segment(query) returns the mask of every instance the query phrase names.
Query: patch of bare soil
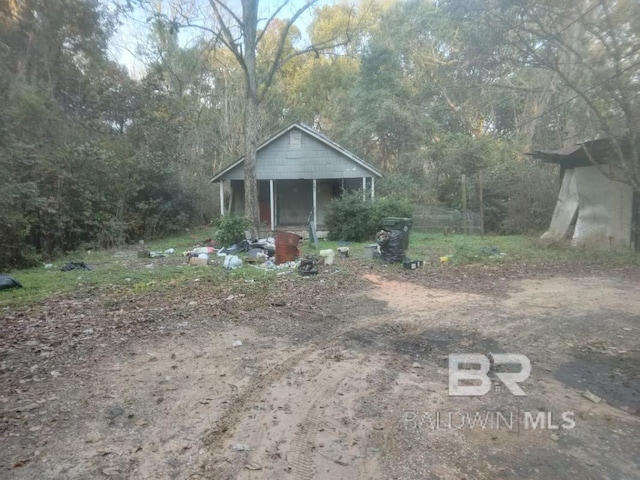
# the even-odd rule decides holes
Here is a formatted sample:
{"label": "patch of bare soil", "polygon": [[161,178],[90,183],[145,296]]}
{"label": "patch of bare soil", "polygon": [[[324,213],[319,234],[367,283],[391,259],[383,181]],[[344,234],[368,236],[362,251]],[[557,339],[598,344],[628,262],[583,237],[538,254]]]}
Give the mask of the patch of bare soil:
{"label": "patch of bare soil", "polygon": [[[17,311],[2,320],[3,333],[0,344],[1,424],[0,478],[246,479],[476,479],[637,478],[640,437],[640,286],[636,271],[575,272],[565,276],[469,270],[457,283],[452,272],[416,275],[362,268],[359,277],[332,275],[326,270],[311,280],[293,276],[276,277],[277,287],[264,294],[250,287],[245,293],[195,283],[173,291],[129,298],[91,297],[65,298]],[[524,353],[532,361],[532,375],[521,385],[527,396],[513,396],[492,371],[492,391],[481,397],[453,397],[448,394],[448,357],[450,353]]]}

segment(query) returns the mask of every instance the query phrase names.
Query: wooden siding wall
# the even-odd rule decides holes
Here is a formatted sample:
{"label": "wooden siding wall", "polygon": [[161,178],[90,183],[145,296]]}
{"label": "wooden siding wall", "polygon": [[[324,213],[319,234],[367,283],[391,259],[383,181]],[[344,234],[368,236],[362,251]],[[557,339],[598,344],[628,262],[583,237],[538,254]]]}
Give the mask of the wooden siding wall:
{"label": "wooden siding wall", "polygon": [[[290,136],[292,132],[300,132],[299,130],[293,129],[259,151],[256,169],[257,178],[265,180],[294,179],[330,179],[371,177],[373,173],[319,141],[303,132],[300,145],[290,144]],[[243,164],[240,164],[225,175],[225,180],[244,180]]]}

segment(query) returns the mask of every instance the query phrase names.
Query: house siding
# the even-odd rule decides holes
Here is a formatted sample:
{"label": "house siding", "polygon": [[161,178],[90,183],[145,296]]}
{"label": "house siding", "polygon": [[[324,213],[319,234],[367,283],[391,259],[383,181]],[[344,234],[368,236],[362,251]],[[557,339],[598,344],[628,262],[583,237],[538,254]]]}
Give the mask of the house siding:
{"label": "house siding", "polygon": [[[256,175],[258,180],[309,179],[331,179],[372,177],[372,172],[302,131],[301,146],[290,146],[290,134],[296,129],[293,129],[266,146],[257,153],[259,159],[256,163]],[[244,164],[240,164],[225,174],[224,180],[244,180]]]}

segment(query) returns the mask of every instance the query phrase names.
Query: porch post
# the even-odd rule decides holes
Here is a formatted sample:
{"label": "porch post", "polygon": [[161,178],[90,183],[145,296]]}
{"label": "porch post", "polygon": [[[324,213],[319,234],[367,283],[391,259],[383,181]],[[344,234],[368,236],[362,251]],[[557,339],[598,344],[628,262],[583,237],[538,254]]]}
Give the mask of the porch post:
{"label": "porch post", "polygon": [[375,176],[372,176],[371,179],[371,199],[372,201],[375,200]]}
{"label": "porch post", "polygon": [[225,216],[224,203],[224,187],[223,180],[220,180],[219,185],[220,205],[220,210],[221,216]]}
{"label": "porch post", "polygon": [[313,219],[314,227],[317,233],[317,183],[316,179],[313,179]]}
{"label": "porch post", "polygon": [[362,177],[362,184],[363,200],[366,200],[366,177]]}
{"label": "porch post", "polygon": [[274,231],[275,229],[275,207],[274,186],[274,180],[270,180],[270,214],[271,230]]}

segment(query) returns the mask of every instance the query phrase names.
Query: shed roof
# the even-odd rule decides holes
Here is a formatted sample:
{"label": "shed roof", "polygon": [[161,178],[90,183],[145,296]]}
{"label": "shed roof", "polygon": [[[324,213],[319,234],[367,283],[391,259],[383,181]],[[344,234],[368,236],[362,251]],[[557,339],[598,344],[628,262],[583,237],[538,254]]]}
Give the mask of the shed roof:
{"label": "shed roof", "polygon": [[[319,131],[315,130],[308,126],[301,123],[293,123],[270,137],[257,147],[258,154],[263,149],[293,129],[297,129],[307,134],[351,161],[359,165],[373,175],[379,178],[383,176],[382,172],[364,160],[355,155],[327,137]],[[217,181],[224,180],[224,176],[244,162],[244,157],[241,157],[240,159],[215,174],[210,180],[212,183]]]}
{"label": "shed roof", "polygon": [[[580,143],[557,150],[538,150],[526,154],[534,157],[539,158],[546,163],[551,163],[560,165],[565,168],[572,168],[586,166],[591,166],[595,164],[605,164],[611,161],[615,153],[615,144],[613,139],[609,138],[601,138]],[[624,151],[627,147],[627,141],[618,139]]]}

